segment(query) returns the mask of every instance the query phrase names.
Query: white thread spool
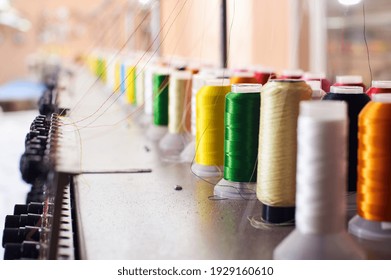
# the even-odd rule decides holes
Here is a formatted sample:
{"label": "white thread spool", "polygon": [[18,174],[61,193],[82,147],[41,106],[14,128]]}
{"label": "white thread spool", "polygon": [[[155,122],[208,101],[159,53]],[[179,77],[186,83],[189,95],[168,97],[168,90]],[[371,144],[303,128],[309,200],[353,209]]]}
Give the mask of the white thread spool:
{"label": "white thread spool", "polygon": [[[223,178],[214,186],[214,195],[220,197],[230,199],[256,199],[256,182],[235,182],[229,181]],[[236,93],[240,93],[244,94],[249,93],[260,93],[262,86],[261,84],[233,84],[231,87],[231,92]],[[259,137],[256,134],[255,137]],[[256,172],[256,170],[253,171]]]}
{"label": "white thread spool", "polygon": [[303,70],[299,69],[284,69],[282,72],[282,76],[290,79],[301,78],[304,72]]}
{"label": "white thread spool", "polygon": [[138,106],[142,106],[144,103],[144,76],[143,65],[137,65],[136,68],[136,105]]}
{"label": "white thread spool", "polygon": [[385,80],[383,81],[379,80],[377,81],[372,81],[372,87],[377,88],[387,89],[391,89],[391,81]]}
{"label": "white thread spool", "polygon": [[115,55],[111,53],[107,56],[106,62],[107,60],[107,74],[106,85],[109,91],[111,92],[115,87],[115,69],[117,61],[116,62]]}
{"label": "white thread spool", "polygon": [[[366,220],[358,215],[354,216],[349,222],[348,228],[350,233],[351,233],[359,238],[374,241],[386,242],[383,246],[387,245],[388,250],[390,250],[391,232],[391,222],[383,222]],[[380,94],[374,94],[372,97],[372,101],[375,102],[387,103],[391,103],[391,93],[384,93]]]}
{"label": "white thread spool", "polygon": [[318,80],[326,79],[326,77],[325,73],[319,72],[321,73],[305,72],[302,77],[305,80],[311,80],[316,79],[316,80],[320,79]]}
{"label": "white thread spool", "polygon": [[168,126],[169,130],[165,136],[159,141],[159,147],[163,153],[163,159],[170,160],[177,160],[180,153],[185,147],[185,146],[189,141],[186,125],[188,120],[187,115],[189,108],[186,108],[190,105],[191,93],[191,83],[192,73],[187,71],[177,71],[170,74],[169,97],[169,122]]}
{"label": "white thread spool", "polygon": [[364,81],[363,80],[362,76],[356,75],[344,75],[342,76],[336,76],[336,83],[339,84],[360,84]]}
{"label": "white thread spool", "polygon": [[360,86],[332,86],[330,87],[330,91],[331,93],[344,94],[363,94],[364,92],[364,88]]}
{"label": "white thread spool", "polygon": [[309,80],[311,81],[304,81],[311,87],[312,91],[312,100],[320,100],[326,93],[326,92],[322,90],[321,86],[321,82],[319,81]]}
{"label": "white thread spool", "polygon": [[146,126],[152,123],[153,113],[153,75],[157,68],[158,67],[156,67],[152,65],[147,67],[146,66],[144,73],[144,112],[145,116],[143,122],[144,125]]}
{"label": "white thread spool", "polygon": [[348,234],[345,228],[346,208],[345,197],[347,166],[347,142],[348,120],[346,103],[333,101],[302,101],[300,105],[300,113],[298,123],[297,189],[296,196],[296,229],[275,248],[274,259],[363,259],[365,255]]}

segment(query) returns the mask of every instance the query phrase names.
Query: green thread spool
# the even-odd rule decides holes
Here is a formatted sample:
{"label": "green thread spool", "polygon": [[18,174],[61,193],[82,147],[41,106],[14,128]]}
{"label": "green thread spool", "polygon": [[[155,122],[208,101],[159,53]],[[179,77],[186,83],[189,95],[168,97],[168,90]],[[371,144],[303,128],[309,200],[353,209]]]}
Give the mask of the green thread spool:
{"label": "green thread spool", "polygon": [[106,62],[103,58],[99,57],[97,60],[96,73],[97,76],[104,82],[106,82]]}
{"label": "green thread spool", "polygon": [[169,75],[167,74],[155,73],[153,76],[153,106],[154,124],[161,126],[168,126],[168,95]]}
{"label": "green thread spool", "polygon": [[171,69],[167,68],[158,68],[153,70],[152,77],[152,103],[153,123],[148,129],[146,133],[148,138],[153,141],[160,141],[167,132],[168,129],[169,109],[168,105],[169,101],[169,81]]}
{"label": "green thread spool", "polygon": [[255,199],[256,195],[255,188],[256,190],[257,169],[258,145],[260,110],[260,97],[261,84],[232,84],[232,92],[226,95],[224,121],[225,125],[224,156],[224,177],[215,187],[214,193],[218,196],[226,198],[237,199]]}

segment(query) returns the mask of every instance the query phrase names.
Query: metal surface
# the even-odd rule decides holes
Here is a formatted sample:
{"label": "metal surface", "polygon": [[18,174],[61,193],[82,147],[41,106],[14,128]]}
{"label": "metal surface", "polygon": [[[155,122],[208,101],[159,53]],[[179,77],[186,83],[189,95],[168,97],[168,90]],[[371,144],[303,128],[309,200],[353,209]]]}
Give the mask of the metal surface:
{"label": "metal surface", "polygon": [[[81,96],[86,96],[80,104],[78,110],[71,111],[71,116],[63,121],[76,121],[79,130],[71,129],[72,125],[64,125],[61,129],[62,139],[59,143],[58,155],[59,165],[63,170],[83,172],[104,169],[111,172],[127,169],[141,170],[152,169],[150,173],[94,174],[81,174],[74,177],[77,214],[78,235],[81,258],[88,259],[271,259],[274,248],[294,227],[253,227],[249,220],[260,220],[261,203],[257,200],[216,200],[213,196],[213,184],[197,178],[191,173],[190,164],[180,163],[170,163],[161,161],[157,145],[145,138],[146,130],[137,125],[137,117],[133,114],[127,119],[125,107],[121,106],[121,96],[113,95],[99,83],[95,84],[90,92],[82,89],[81,84],[86,88],[94,81],[82,70],[75,85],[78,95],[72,100],[80,100]],[[349,204],[348,211],[349,217],[355,214],[354,196],[348,196]],[[99,109],[103,102],[119,97],[117,101],[108,106],[106,111]],[[80,159],[74,167],[68,159]],[[371,258],[384,257],[375,252],[370,254]],[[181,186],[183,190],[174,190],[177,185]],[[96,121],[91,125],[91,119]],[[217,177],[212,182],[217,183]]]}
{"label": "metal surface", "polygon": [[[270,259],[274,247],[291,231],[292,227],[259,230],[250,225],[248,217],[260,214],[260,203],[256,200],[213,200],[213,185],[191,175],[190,164],[161,162],[156,144],[145,138],[146,130],[137,125],[137,117],[125,119],[126,113],[117,94],[113,95],[98,82],[89,92],[88,88],[94,80],[82,70],[76,77],[74,104],[84,96],[78,106],[72,105],[71,116],[62,120],[67,124],[62,126],[58,150],[58,168],[64,171],[76,173],[86,171],[102,170],[113,171],[127,169],[134,169],[138,170],[151,169],[151,173],[107,174],[84,174],[75,176],[75,194],[78,212],[78,221],[81,257],[87,259]],[[102,116],[97,118],[104,110],[95,111],[109,98],[107,105],[112,104]],[[181,191],[173,190],[177,184],[183,187]],[[111,102],[118,97],[116,102]]]}
{"label": "metal surface", "polygon": [[[152,173],[140,174],[81,175],[76,177],[76,191],[79,201],[79,215],[84,234],[85,258],[90,259],[271,259],[273,249],[290,231],[292,227],[259,230],[251,226],[248,217],[260,214],[260,204],[257,200],[247,201],[212,200],[213,186],[192,176],[188,164],[163,164],[156,158]],[[157,157],[156,147],[152,146],[150,153]],[[176,184],[184,188],[180,191],[174,190]],[[138,159],[132,158],[138,162],[144,162],[142,157]]]}

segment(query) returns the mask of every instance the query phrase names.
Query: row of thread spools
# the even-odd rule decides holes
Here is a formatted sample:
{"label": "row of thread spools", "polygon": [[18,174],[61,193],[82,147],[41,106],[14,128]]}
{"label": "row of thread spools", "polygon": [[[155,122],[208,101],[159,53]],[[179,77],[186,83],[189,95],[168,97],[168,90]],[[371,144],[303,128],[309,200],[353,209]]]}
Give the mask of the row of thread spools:
{"label": "row of thread spools", "polygon": [[[151,139],[158,140],[164,159],[173,161],[192,162],[191,171],[202,178],[224,176],[215,187],[215,195],[231,199],[252,199],[256,196],[262,203],[262,221],[274,225],[286,225],[296,223],[296,230],[277,247],[274,253],[274,258],[311,258],[348,259],[365,258],[364,253],[350,238],[345,229],[346,209],[346,192],[357,192],[358,215],[349,222],[349,231],[360,238],[385,243],[391,241],[391,188],[388,172],[391,161],[391,81],[374,81],[366,95],[361,76],[337,76],[337,83],[330,88],[330,83],[324,77],[307,74],[284,75],[278,79],[272,79],[275,75],[272,71],[260,72],[202,69],[196,74],[192,71],[177,71],[167,68],[149,66],[137,73],[137,65],[129,70],[122,70],[118,63],[112,74],[105,65],[95,74],[102,76],[102,69],[106,69],[106,79],[112,75],[114,88],[124,93],[130,103],[141,100],[145,107],[145,115],[154,117],[146,135]],[[132,88],[132,92],[120,87],[127,82]],[[299,78],[315,80],[307,83]],[[139,76],[143,76],[142,91]],[[141,91],[142,98],[135,97]],[[308,101],[312,99],[322,99],[322,101]]]}

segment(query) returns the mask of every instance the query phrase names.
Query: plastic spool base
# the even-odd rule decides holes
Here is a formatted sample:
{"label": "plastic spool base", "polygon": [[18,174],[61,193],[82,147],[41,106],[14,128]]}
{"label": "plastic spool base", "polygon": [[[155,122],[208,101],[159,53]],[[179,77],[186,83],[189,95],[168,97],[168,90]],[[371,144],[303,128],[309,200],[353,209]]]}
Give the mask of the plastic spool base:
{"label": "plastic spool base", "polygon": [[153,141],[159,141],[167,132],[167,126],[159,126],[152,124],[154,125],[150,125],[146,133],[147,138]]}
{"label": "plastic spool base", "polygon": [[193,163],[193,164],[191,167],[192,172],[197,176],[201,177],[202,178],[217,177],[221,177],[223,174],[223,167],[221,166],[208,166],[195,163]]}
{"label": "plastic spool base", "polygon": [[189,139],[186,133],[172,133],[168,132],[159,142],[159,147],[162,153],[162,158],[163,160],[174,161],[179,161],[180,159],[180,153],[182,152],[186,145],[189,141]]}
{"label": "plastic spool base", "polygon": [[180,154],[181,162],[185,162],[190,163],[194,160],[195,154],[195,143],[194,136],[192,136],[193,138],[191,141]]}
{"label": "plastic spool base", "polygon": [[293,225],[295,222],[295,207],[281,207],[271,206],[264,204],[262,204],[262,220],[267,223],[272,224],[279,225],[277,224],[282,224],[286,225],[291,224]]}
{"label": "plastic spool base", "polygon": [[214,195],[222,198],[242,200],[244,199],[247,200],[251,200],[256,199],[256,183],[248,182],[233,182],[223,179],[222,179],[215,185],[214,190]]}
{"label": "plastic spool base", "polygon": [[376,241],[391,242],[391,222],[383,222],[371,221],[364,219],[357,215],[349,221],[348,228],[350,233],[361,239],[371,240],[372,241]]}
{"label": "plastic spool base", "polygon": [[277,260],[345,260],[359,260],[367,258],[362,250],[345,231],[333,234],[303,234],[297,229],[296,229],[276,247],[273,253],[273,258]]}
{"label": "plastic spool base", "polygon": [[142,114],[137,118],[137,122],[140,127],[145,128],[146,128],[151,125],[153,120],[153,116],[152,115],[148,115],[144,113]]}

